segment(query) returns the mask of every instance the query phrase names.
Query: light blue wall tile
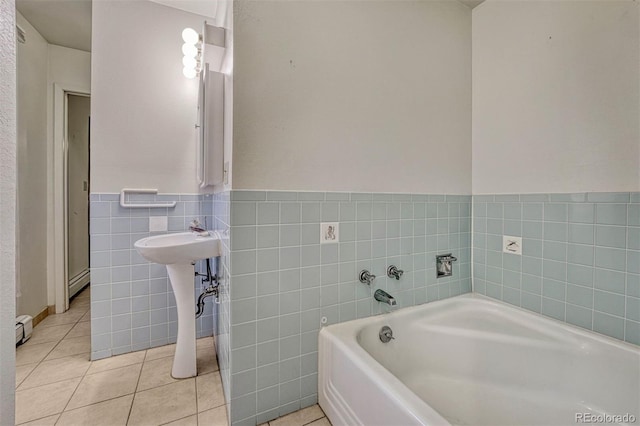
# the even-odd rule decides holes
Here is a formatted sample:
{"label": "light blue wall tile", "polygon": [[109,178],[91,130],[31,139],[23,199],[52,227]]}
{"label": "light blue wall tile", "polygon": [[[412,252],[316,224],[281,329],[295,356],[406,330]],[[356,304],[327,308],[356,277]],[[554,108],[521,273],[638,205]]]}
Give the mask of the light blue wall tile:
{"label": "light blue wall tile", "polygon": [[627,205],[623,204],[596,204],[596,223],[601,224],[615,225],[619,225],[623,226],[626,225]]}
{"label": "light blue wall tile", "polygon": [[569,244],[567,248],[567,259],[569,263],[584,265],[589,266],[593,265],[594,257],[594,248],[593,246],[574,244]]}
{"label": "light blue wall tile", "polygon": [[280,230],[278,226],[257,226],[257,248],[273,248],[279,246],[279,234]]}
{"label": "light blue wall tile", "polygon": [[244,251],[233,253],[231,260],[231,267],[233,268],[234,274],[240,275],[243,274],[256,273],[256,250],[250,250],[248,251]]}
{"label": "light blue wall tile", "polygon": [[279,360],[279,345],[277,340],[273,340],[271,341],[259,344],[256,347],[256,351],[257,365],[258,367],[276,362]]}
{"label": "light blue wall tile", "polygon": [[633,344],[640,345],[640,322],[630,321],[625,321],[625,341]]}
{"label": "light blue wall tile", "polygon": [[593,311],[589,308],[579,307],[581,306],[575,306],[571,304],[566,304],[566,321],[571,324],[588,329],[592,328],[593,315]]}
{"label": "light blue wall tile", "polygon": [[593,267],[581,266],[582,265],[567,264],[567,276],[568,282],[581,285],[592,287],[593,285],[593,277],[594,271]]}
{"label": "light blue wall tile", "polygon": [[280,204],[280,224],[290,224],[301,223],[301,203],[294,203],[284,202]]}
{"label": "light blue wall tile", "polygon": [[324,222],[334,222],[339,220],[339,204],[336,202],[326,202],[321,204],[321,220]]}
{"label": "light blue wall tile", "polygon": [[521,276],[520,272],[513,271],[504,269],[503,272],[503,280],[504,288],[508,287],[516,289],[521,289]]}
{"label": "light blue wall tile", "polygon": [[356,218],[356,204],[351,202],[341,202],[339,206],[339,218],[341,222],[348,221],[354,221]]}
{"label": "light blue wall tile", "polygon": [[544,203],[544,221],[562,222],[566,222],[568,217],[567,210],[568,212],[568,205],[564,203]]}
{"label": "light blue wall tile", "polygon": [[301,288],[301,273],[299,268],[293,268],[295,269],[283,270],[279,270],[279,291],[282,292],[297,290]]}
{"label": "light blue wall tile", "polygon": [[256,299],[252,298],[248,299],[244,299],[236,301],[231,305],[231,314],[232,324],[238,324],[247,322],[251,321],[255,321],[256,317]]}
{"label": "light blue wall tile", "polygon": [[561,321],[565,321],[565,303],[554,299],[543,297],[542,302],[541,313]]}
{"label": "light blue wall tile", "polygon": [[522,272],[533,275],[542,276],[542,259],[528,256],[522,256],[521,265]]}
{"label": "light blue wall tile", "polygon": [[624,317],[625,313],[625,299],[623,295],[596,290],[594,292],[594,309],[597,311],[603,312],[621,317]]}
{"label": "light blue wall tile", "polygon": [[554,202],[582,202],[586,201],[587,197],[587,193],[560,193],[556,194],[549,194],[549,201]]}
{"label": "light blue wall tile", "polygon": [[628,227],[627,230],[627,248],[630,249],[636,250],[640,250],[640,228],[634,227]]}
{"label": "light blue wall tile", "polygon": [[568,226],[566,223],[552,222],[544,222],[544,239],[554,241],[567,241],[568,231]]}
{"label": "light blue wall tile", "polygon": [[522,220],[522,203],[504,203],[504,218],[512,220]]}
{"label": "light blue wall tile", "polygon": [[543,242],[543,258],[555,260],[560,261],[566,261],[567,257],[567,244],[559,242],[547,240]]}
{"label": "light blue wall tile", "polygon": [[298,193],[290,191],[269,191],[266,193],[268,201],[297,201]]}
{"label": "light blue wall tile", "polygon": [[640,251],[628,250],[627,249],[626,271],[632,273],[636,273],[636,274],[640,273]]}
{"label": "light blue wall tile", "polygon": [[619,248],[626,248],[626,234],[627,228],[620,226],[610,226],[596,225],[596,244],[600,246],[612,247]]}
{"label": "light blue wall tile", "polygon": [[[242,324],[231,326],[231,348],[238,348],[242,347],[256,344],[256,322],[251,322]],[[267,321],[261,321],[257,323],[259,325]]]}
{"label": "light blue wall tile", "polygon": [[594,226],[590,224],[578,224],[570,223],[568,230],[568,241],[573,243],[588,244],[594,244]]}
{"label": "light blue wall tile", "polygon": [[281,248],[279,256],[280,260],[280,269],[285,269],[300,268],[300,247],[288,247],[286,248]]}
{"label": "light blue wall tile", "polygon": [[628,224],[628,225],[633,226],[640,226],[640,205],[638,204],[631,204],[627,206]]}
{"label": "light blue wall tile", "polygon": [[231,246],[233,250],[240,250],[255,249],[257,245],[256,244],[256,235],[257,231],[255,226],[245,226],[241,227],[234,227],[231,234]]}
{"label": "light blue wall tile", "polygon": [[628,297],[626,300],[626,318],[635,321],[640,321],[640,298]]}
{"label": "light blue wall tile", "polygon": [[[319,244],[320,240],[320,228],[319,224],[302,224],[301,227],[301,245],[314,244]],[[344,224],[339,227],[340,239],[344,241],[344,236],[345,230],[348,234],[348,225],[354,225],[352,224]]]}
{"label": "light blue wall tile", "polygon": [[593,330],[600,333],[613,337],[620,339],[624,339],[624,320],[607,314],[594,311],[593,318]]}
{"label": "light blue wall tile", "polygon": [[503,287],[503,295],[502,300],[506,302],[516,306],[520,306],[521,292],[518,290],[511,288],[507,287]]}
{"label": "light blue wall tile", "polygon": [[593,289],[588,287],[578,286],[580,285],[567,284],[567,302],[572,304],[577,305],[588,308],[593,308]]}
{"label": "light blue wall tile", "polygon": [[487,213],[486,211],[487,218],[498,219],[504,219],[503,204],[501,203],[495,203],[491,202],[493,203],[487,203]]}
{"label": "light blue wall tile", "polygon": [[301,221],[303,223],[311,223],[320,222],[320,203],[312,202],[307,202],[303,203],[302,202]]}
{"label": "light blue wall tile", "polygon": [[497,202],[514,202],[519,201],[520,197],[518,194],[498,194],[494,195],[494,200]]}
{"label": "light blue wall tile", "polygon": [[543,220],[543,203],[532,203],[526,202],[528,203],[523,203],[522,208],[522,218],[525,220]]}
{"label": "light blue wall tile", "polygon": [[[320,254],[321,252],[320,245],[315,245],[301,246],[301,266],[305,267],[310,266],[319,265],[321,262]],[[340,243],[343,244],[352,244],[353,246],[354,258],[355,256],[355,243]]]}
{"label": "light blue wall tile", "polygon": [[521,306],[524,308],[534,312],[541,313],[542,296],[538,295],[522,292],[521,297]]}
{"label": "light blue wall tile", "polygon": [[[279,203],[259,203],[257,207],[257,224],[275,224],[279,223],[280,207]],[[254,204],[234,203],[234,213],[239,216],[242,222],[252,222],[250,218],[252,213],[252,209],[255,209]],[[236,211],[240,207],[240,212]]]}
{"label": "light blue wall tile", "polygon": [[528,238],[542,239],[543,234],[543,222],[535,221],[523,221],[522,224],[522,236]]}
{"label": "light blue wall tile", "polygon": [[325,200],[328,201],[349,201],[350,199],[350,193],[343,192],[339,193],[333,192],[327,192],[325,195]]}
{"label": "light blue wall tile", "polygon": [[[280,248],[273,248],[271,249],[263,249],[255,251],[256,261],[256,265],[255,270],[250,270],[247,265],[247,269],[242,269],[238,274],[242,273],[260,272],[275,271],[279,269],[280,255]],[[236,258],[236,256],[241,255],[244,257],[248,257],[244,252],[232,253],[232,268],[235,268],[234,262]],[[240,258],[237,262],[241,262]]]}
{"label": "light blue wall tile", "polygon": [[[640,231],[633,227],[640,225],[640,209],[635,209],[635,204],[626,204],[636,196],[623,193],[581,194],[520,195],[519,202],[488,196],[474,196],[474,265],[475,291],[590,329],[594,323],[600,332],[619,338],[622,333],[624,320],[638,325],[635,310],[628,308],[630,299],[640,295]],[[522,264],[510,264],[506,257],[500,259],[502,233],[518,233],[518,222],[522,223],[523,247]],[[520,276],[520,294],[513,283],[518,281],[519,265],[522,272]],[[597,296],[594,302],[594,284]],[[537,221],[544,218],[544,225]],[[518,221],[519,210],[522,220]]]}
{"label": "light blue wall tile", "polygon": [[523,236],[523,223],[518,220],[504,220],[503,227],[503,231],[505,235],[514,236]]}
{"label": "light blue wall tile", "polygon": [[234,208],[232,212],[231,219],[231,225],[237,226],[246,225],[256,225],[256,203],[250,202],[234,202]]}
{"label": "light blue wall tile", "polygon": [[240,190],[231,192],[231,201],[265,201],[267,192],[263,191],[253,191]]}
{"label": "light blue wall tile", "polygon": [[552,279],[543,279],[543,288],[542,295],[545,297],[564,302],[566,299],[566,283]]}
{"label": "light blue wall tile", "polygon": [[[497,235],[502,235],[503,233],[503,220],[499,219],[487,219],[487,233]],[[437,232],[440,233],[445,233],[443,232]]]}
{"label": "light blue wall tile", "polygon": [[280,315],[290,314],[296,312],[300,311],[300,291],[291,291],[293,292],[280,293]]}
{"label": "light blue wall tile", "polygon": [[291,225],[284,225],[280,226],[279,244],[281,247],[296,246],[300,245],[301,239],[301,225],[297,224]]}
{"label": "light blue wall tile", "polygon": [[323,192],[300,192],[297,194],[298,200],[299,201],[324,201],[325,199],[325,193]]}
{"label": "light blue wall tile", "polygon": [[571,203],[573,204],[569,204],[569,222],[576,223],[585,223],[590,224],[594,223],[595,215],[595,209],[594,204],[590,203],[578,204]]}
{"label": "light blue wall tile", "polygon": [[628,203],[630,199],[629,193],[620,193],[607,192],[603,193],[588,193],[587,196],[588,201],[596,202],[611,203]]}
{"label": "light blue wall tile", "polygon": [[626,261],[626,252],[623,250],[611,248],[600,247],[596,247],[595,252],[595,266],[603,268],[616,270],[621,271],[625,271]]}

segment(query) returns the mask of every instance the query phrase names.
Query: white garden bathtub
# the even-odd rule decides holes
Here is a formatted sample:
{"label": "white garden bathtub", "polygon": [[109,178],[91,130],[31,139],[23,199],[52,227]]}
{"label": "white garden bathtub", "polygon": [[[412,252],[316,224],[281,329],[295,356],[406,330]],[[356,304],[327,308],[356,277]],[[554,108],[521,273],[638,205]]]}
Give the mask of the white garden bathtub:
{"label": "white garden bathtub", "polygon": [[[345,425],[385,426],[450,424],[467,425],[575,425],[588,420],[607,420],[611,423],[640,423],[640,348],[477,295],[469,294],[441,301],[399,310],[393,313],[348,322],[322,328],[319,339],[319,402],[334,426]],[[379,340],[379,330],[384,325],[391,326],[395,339],[385,344]],[[600,415],[620,415],[607,418],[587,417]]]}

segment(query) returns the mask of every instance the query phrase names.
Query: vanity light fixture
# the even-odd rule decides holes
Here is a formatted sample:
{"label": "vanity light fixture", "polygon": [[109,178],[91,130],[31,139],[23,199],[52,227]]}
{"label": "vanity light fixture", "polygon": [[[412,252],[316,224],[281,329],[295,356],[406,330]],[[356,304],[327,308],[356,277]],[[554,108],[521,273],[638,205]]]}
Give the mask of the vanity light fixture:
{"label": "vanity light fixture", "polygon": [[190,79],[196,77],[201,70],[202,58],[202,37],[193,28],[185,28],[182,32],[182,38],[184,42],[182,46],[183,60],[182,59],[183,67],[183,72],[184,76]]}

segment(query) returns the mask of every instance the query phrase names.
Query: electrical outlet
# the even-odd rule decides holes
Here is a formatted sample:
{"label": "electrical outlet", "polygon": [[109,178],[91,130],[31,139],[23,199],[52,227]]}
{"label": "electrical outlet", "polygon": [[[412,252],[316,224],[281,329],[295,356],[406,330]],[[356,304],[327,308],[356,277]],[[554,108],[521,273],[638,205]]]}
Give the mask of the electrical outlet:
{"label": "electrical outlet", "polygon": [[522,255],[522,237],[507,236],[503,236],[503,252],[506,253],[514,254],[518,255]]}
{"label": "electrical outlet", "polygon": [[320,232],[320,244],[333,243],[339,243],[339,224],[335,222],[329,223],[321,223]]}
{"label": "electrical outlet", "polygon": [[168,216],[149,216],[149,232],[164,232],[168,231]]}

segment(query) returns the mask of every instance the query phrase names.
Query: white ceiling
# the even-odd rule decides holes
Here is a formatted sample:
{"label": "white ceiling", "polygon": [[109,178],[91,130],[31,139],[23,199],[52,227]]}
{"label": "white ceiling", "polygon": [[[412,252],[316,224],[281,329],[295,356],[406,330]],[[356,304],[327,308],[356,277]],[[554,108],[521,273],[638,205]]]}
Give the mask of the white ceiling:
{"label": "white ceiling", "polygon": [[458,0],[461,2],[471,8],[473,8],[477,6],[485,0]]}
{"label": "white ceiling", "polygon": [[[38,31],[49,43],[85,51],[91,51],[91,20],[92,0],[16,0],[16,6],[18,10]],[[215,16],[216,6],[216,1],[188,0],[151,0],[158,3],[210,17]],[[485,0],[458,0],[472,9]]]}
{"label": "white ceiling", "polygon": [[49,43],[85,51],[91,51],[91,13],[92,7],[91,0],[16,0],[16,8],[38,31]]}

